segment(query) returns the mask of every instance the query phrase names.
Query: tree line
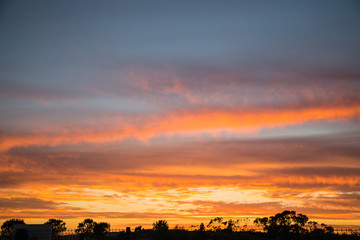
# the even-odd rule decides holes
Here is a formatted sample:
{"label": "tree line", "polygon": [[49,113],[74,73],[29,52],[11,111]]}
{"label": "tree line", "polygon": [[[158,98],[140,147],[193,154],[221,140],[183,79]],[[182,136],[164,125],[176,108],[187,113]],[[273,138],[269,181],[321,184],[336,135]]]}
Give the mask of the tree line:
{"label": "tree line", "polygon": [[[133,239],[204,239],[202,240],[211,239],[274,239],[278,240],[327,239],[360,239],[360,231],[353,231],[351,235],[343,236],[334,233],[334,229],[331,225],[319,224],[314,221],[310,221],[306,215],[287,210],[270,217],[256,218],[253,223],[262,228],[264,232],[256,232],[252,229],[247,229],[247,219],[243,222],[239,219],[235,220],[231,219],[225,221],[221,216],[210,220],[206,227],[204,223],[199,224],[193,231],[184,230],[186,228],[176,225],[174,229],[170,230],[167,220],[159,220],[153,223],[152,229],[144,229],[140,226],[136,227],[133,234],[129,227],[123,232],[117,236],[109,237],[108,232],[110,232],[110,224],[105,222],[96,222],[92,219],[88,218],[79,223],[75,231],[80,239],[130,239],[131,234]],[[59,219],[50,219],[43,224],[50,224],[53,230],[53,239],[59,238],[67,229],[65,222]],[[6,239],[11,239],[14,224],[25,224],[24,220],[18,219],[12,219],[4,222],[1,227],[1,236]]]}
{"label": "tree line", "polygon": [[[98,239],[102,239],[106,233],[110,231],[110,224],[105,222],[96,223],[92,218],[87,218],[78,224],[78,226],[75,231],[75,233],[80,235],[82,239],[92,236]],[[4,222],[1,227],[1,235],[3,238],[10,239],[12,238],[13,230],[14,225],[19,224],[25,224],[24,220],[20,219],[12,219]],[[51,225],[52,229],[53,239],[60,235],[67,230],[66,224],[63,220],[59,219],[49,219],[43,224],[47,224]]]}

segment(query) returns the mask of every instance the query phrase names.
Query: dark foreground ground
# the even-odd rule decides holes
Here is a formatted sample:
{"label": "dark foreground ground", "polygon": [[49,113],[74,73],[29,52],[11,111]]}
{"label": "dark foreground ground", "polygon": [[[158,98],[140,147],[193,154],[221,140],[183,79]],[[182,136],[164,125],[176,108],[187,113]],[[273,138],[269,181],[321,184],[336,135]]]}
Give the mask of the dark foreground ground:
{"label": "dark foreground ground", "polygon": [[290,235],[270,236],[266,233],[262,232],[245,231],[241,232],[232,232],[221,231],[219,232],[209,231],[199,232],[201,231],[171,230],[159,232],[151,230],[141,230],[143,231],[129,233],[123,232],[117,232],[108,233],[103,236],[83,236],[75,235],[61,236],[55,240],[360,240],[360,233],[348,234],[339,234],[331,233],[333,234],[310,233],[299,235]]}

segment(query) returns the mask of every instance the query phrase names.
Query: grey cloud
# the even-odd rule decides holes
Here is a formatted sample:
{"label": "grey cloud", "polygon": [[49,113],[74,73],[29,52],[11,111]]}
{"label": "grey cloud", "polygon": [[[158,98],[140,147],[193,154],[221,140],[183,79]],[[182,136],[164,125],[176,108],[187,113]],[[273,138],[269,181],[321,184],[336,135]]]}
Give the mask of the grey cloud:
{"label": "grey cloud", "polygon": [[59,203],[51,201],[46,201],[41,199],[35,198],[25,198],[14,197],[10,198],[0,198],[0,209],[51,209],[56,209],[61,203]]}
{"label": "grey cloud", "polygon": [[287,167],[283,169],[270,169],[266,170],[265,169],[266,173],[270,173],[274,175],[279,175],[300,176],[306,177],[310,176],[329,177],[335,177],[333,176],[342,177],[356,177],[360,176],[360,168],[341,167],[337,167],[325,166],[317,167],[313,166],[315,167]]}
{"label": "grey cloud", "polygon": [[[340,133],[336,134],[302,137],[285,137],[239,140],[226,140],[185,143],[178,145],[159,146],[153,145],[148,146],[140,143],[130,144],[126,143],[117,145],[116,150],[112,147],[107,151],[98,151],[96,146],[87,146],[90,150],[82,151],[68,150],[63,147],[31,147],[23,148],[19,147],[11,149],[2,157],[4,164],[10,166],[10,164],[20,167],[45,169],[64,172],[78,169],[104,171],[111,170],[125,172],[131,169],[140,169],[144,167],[161,165],[170,166],[182,165],[211,166],[229,166],[236,164],[267,163],[296,163],[321,164],[325,167],[318,168],[314,167],[287,168],[289,174],[317,174],[321,175],[332,174],[357,174],[358,170],[352,166],[337,168],[332,165],[337,165],[338,157],[348,156],[348,164],[357,164],[357,160],[360,155],[360,151],[357,145],[358,139],[358,133]],[[271,170],[276,174],[284,173],[282,169],[269,168],[269,174]]]}

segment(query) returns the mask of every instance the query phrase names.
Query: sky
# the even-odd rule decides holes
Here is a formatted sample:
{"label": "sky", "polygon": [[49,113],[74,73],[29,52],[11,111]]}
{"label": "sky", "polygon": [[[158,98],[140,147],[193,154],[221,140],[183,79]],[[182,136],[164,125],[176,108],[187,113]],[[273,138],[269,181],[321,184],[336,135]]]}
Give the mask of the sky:
{"label": "sky", "polygon": [[234,219],[270,216],[284,210],[294,210],[320,222],[341,225],[360,225],[360,28],[360,1],[155,1],[100,1],[84,0],[47,1],[3,0],[0,6],[0,223],[12,218],[22,218],[28,223],[41,223],[50,218],[61,218],[73,229],[85,218],[109,222],[112,227],[151,225],[155,220],[164,219],[172,225],[199,224],[217,216]]}

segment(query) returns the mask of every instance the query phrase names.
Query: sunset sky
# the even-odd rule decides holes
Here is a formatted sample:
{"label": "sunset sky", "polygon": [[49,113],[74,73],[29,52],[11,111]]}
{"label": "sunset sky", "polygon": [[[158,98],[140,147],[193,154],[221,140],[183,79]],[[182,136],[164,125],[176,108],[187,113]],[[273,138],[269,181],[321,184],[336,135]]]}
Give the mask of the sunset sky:
{"label": "sunset sky", "polygon": [[343,225],[360,225],[360,1],[313,1],[99,1],[83,0],[48,1],[2,0],[0,6],[0,223],[11,218],[22,218],[28,223],[42,223],[49,218],[61,218],[73,229],[85,218],[108,222],[114,227],[149,225],[156,220],[165,219],[171,226],[204,223],[215,217],[236,218],[269,216],[285,210],[295,210],[321,222]]}

